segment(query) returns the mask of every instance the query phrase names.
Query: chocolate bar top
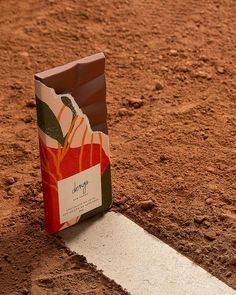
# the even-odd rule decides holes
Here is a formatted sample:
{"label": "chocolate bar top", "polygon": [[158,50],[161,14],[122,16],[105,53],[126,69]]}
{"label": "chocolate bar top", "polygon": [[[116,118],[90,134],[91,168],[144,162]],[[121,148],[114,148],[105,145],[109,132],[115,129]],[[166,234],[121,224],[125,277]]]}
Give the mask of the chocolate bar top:
{"label": "chocolate bar top", "polygon": [[77,60],[62,66],[56,67],[36,74],[34,79],[39,80],[47,86],[54,89],[57,94],[64,94],[68,93],[72,95],[76,102],[83,112],[88,118],[93,131],[101,131],[107,134],[108,133],[107,122],[106,94],[105,69],[105,57],[103,53],[99,53],[94,55]]}

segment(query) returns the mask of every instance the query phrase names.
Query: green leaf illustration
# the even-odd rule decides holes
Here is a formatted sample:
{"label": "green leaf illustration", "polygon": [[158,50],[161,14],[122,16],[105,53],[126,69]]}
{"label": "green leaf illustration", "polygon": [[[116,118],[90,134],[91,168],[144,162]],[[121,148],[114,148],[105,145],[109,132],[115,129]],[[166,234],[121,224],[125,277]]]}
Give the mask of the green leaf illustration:
{"label": "green leaf illustration", "polygon": [[47,104],[38,98],[36,96],[37,110],[37,119],[39,128],[46,134],[52,138],[56,140],[63,146],[64,144],[64,139],[61,127],[55,115]]}
{"label": "green leaf illustration", "polygon": [[76,111],[73,105],[72,104],[71,100],[66,96],[62,96],[61,99],[64,105],[71,109],[72,113],[73,113],[73,117],[77,116],[76,115]]}
{"label": "green leaf illustration", "polygon": [[101,177],[102,187],[102,203],[106,211],[111,205],[112,203],[112,192],[111,175],[111,170],[110,163],[108,166]]}

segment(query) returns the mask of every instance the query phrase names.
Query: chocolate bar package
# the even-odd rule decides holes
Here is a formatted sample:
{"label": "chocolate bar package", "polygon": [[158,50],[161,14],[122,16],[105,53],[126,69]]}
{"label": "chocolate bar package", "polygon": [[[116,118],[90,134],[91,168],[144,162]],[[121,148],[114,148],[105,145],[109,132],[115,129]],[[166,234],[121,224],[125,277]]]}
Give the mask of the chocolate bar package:
{"label": "chocolate bar package", "polygon": [[35,75],[35,86],[37,109],[37,116],[39,136],[39,143],[41,166],[46,228],[47,232],[52,234],[91,216],[108,209],[112,204],[111,181],[108,132],[106,119],[107,115],[106,101],[105,60],[103,53],[99,53],[40,73]]}

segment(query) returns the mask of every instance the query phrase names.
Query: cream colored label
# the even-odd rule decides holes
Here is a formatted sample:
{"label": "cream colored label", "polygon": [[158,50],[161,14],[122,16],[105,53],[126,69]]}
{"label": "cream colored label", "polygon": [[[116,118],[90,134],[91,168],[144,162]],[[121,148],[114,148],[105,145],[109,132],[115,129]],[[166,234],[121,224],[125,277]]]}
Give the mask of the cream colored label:
{"label": "cream colored label", "polygon": [[59,210],[60,212],[60,223],[63,223],[73,218],[81,215],[98,207],[102,205],[101,177],[100,164],[92,167],[72,176],[62,180],[58,181]]}

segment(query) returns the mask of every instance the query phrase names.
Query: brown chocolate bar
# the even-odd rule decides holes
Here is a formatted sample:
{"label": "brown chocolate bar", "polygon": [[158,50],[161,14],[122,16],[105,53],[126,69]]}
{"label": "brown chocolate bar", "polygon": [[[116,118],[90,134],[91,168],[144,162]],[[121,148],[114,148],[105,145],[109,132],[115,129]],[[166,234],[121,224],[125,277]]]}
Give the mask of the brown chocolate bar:
{"label": "brown chocolate bar", "polygon": [[106,104],[105,59],[104,54],[100,53],[68,64],[39,73],[35,75],[35,83],[39,132],[40,153],[44,199],[46,228],[48,232],[52,233],[65,228],[83,219],[105,210],[111,206],[112,199],[111,192],[111,182],[108,133],[106,120],[107,112]]}
{"label": "brown chocolate bar", "polygon": [[99,53],[88,57],[45,71],[35,75],[35,79],[42,81],[47,86],[54,89],[57,94],[70,93],[74,98],[76,102],[83,112],[89,119],[92,130],[97,131],[101,131],[107,134],[108,133],[106,120],[107,116],[106,99],[106,86],[104,70],[105,70],[105,57],[103,53]]}

